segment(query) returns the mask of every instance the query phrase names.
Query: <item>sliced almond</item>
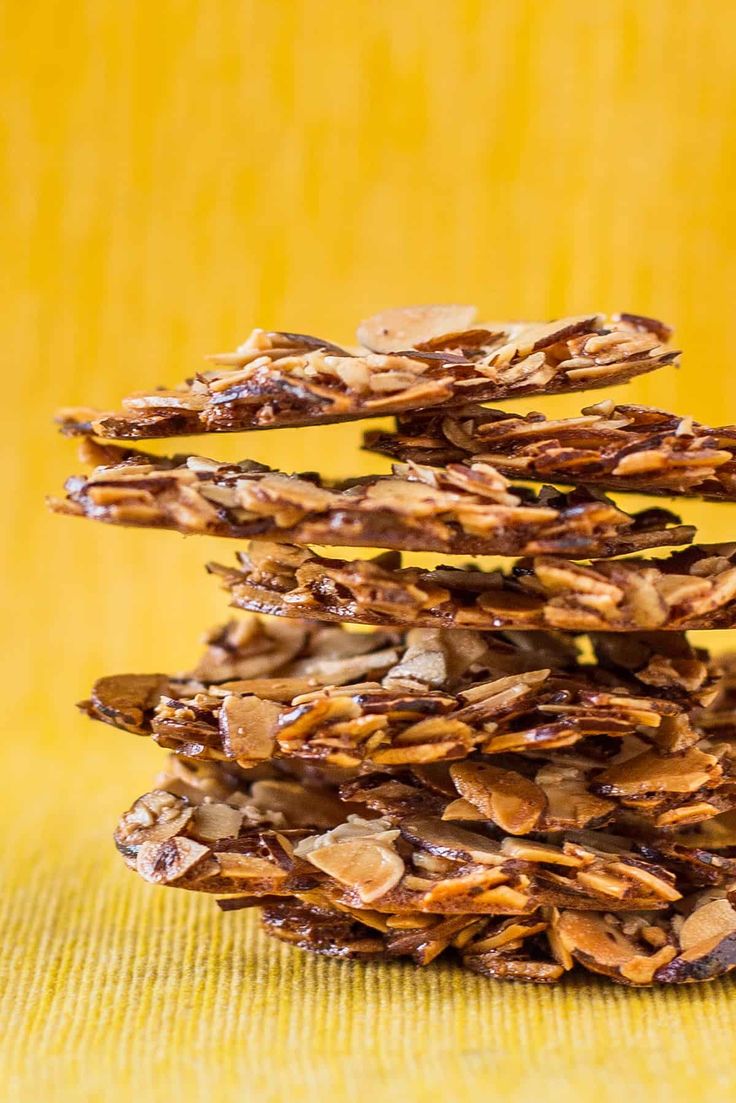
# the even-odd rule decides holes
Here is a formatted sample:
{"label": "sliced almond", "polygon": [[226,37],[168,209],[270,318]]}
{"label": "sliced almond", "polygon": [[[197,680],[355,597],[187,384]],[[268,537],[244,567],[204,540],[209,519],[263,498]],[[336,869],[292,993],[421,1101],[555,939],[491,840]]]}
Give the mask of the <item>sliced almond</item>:
{"label": "sliced almond", "polygon": [[137,872],[149,883],[167,884],[178,880],[195,867],[211,852],[209,848],[187,837],[174,837],[161,843],[147,842],[142,844],[138,851],[136,863]]}
{"label": "sliced almond", "polygon": [[595,789],[605,795],[634,796],[660,792],[675,793],[687,793],[696,791],[708,783],[722,771],[716,757],[700,750],[694,746],[683,752],[671,755],[661,755],[653,751],[648,751],[613,766],[598,775],[595,782]]}
{"label": "sliced almond", "polygon": [[457,827],[429,816],[419,816],[406,818],[401,823],[401,833],[415,844],[435,854],[461,861],[469,861],[485,865],[502,865],[504,860],[499,843],[483,835]]}
{"label": "sliced almond", "polygon": [[450,802],[445,808],[442,814],[442,819],[452,821],[481,821],[486,822],[487,818],[476,806],[469,801],[463,798],[459,798]]}
{"label": "sliced almond", "polygon": [[557,929],[561,944],[571,953],[581,952],[601,965],[616,968],[625,964],[638,955],[638,950],[634,945],[623,933],[615,922],[609,922],[602,914],[591,912],[563,911],[560,917]]}
{"label": "sliced almond", "polygon": [[224,749],[229,756],[248,763],[266,760],[271,757],[275,746],[276,722],[282,710],[277,703],[256,697],[231,694],[224,699],[220,712],[219,719]]}
{"label": "sliced almond", "polygon": [[507,837],[501,842],[501,851],[506,857],[521,861],[557,865],[574,868],[581,866],[583,861],[578,857],[567,853],[550,844]]}
{"label": "sliced almond", "polygon": [[192,808],[187,800],[163,789],[156,789],[138,799],[127,813],[122,817],[114,836],[118,846],[122,848],[139,846],[144,843],[161,843],[177,835],[189,821],[192,815]]}
{"label": "sliced almond", "polygon": [[243,819],[243,813],[226,803],[202,803],[194,810],[192,822],[192,831],[197,837],[206,841],[215,841],[226,838],[232,838],[238,835]]}
{"label": "sliced almond", "polygon": [[533,831],[544,813],[547,803],[544,793],[536,784],[515,771],[501,769],[484,762],[469,762],[455,763],[451,768],[451,775],[460,794],[488,818],[513,835],[523,835]]}
{"label": "sliced almond", "polygon": [[384,310],[361,322],[356,333],[360,344],[374,352],[385,353],[415,348],[419,344],[448,334],[470,329],[477,315],[477,309],[472,306],[450,305],[429,305]]}
{"label": "sliced almond", "polygon": [[164,674],[143,675],[127,674],[102,677],[96,682],[92,691],[92,702],[96,710],[102,717],[114,720],[116,725],[135,732],[141,731],[145,714],[157,705],[162,695],[168,691],[169,678]]}
{"label": "sliced almond", "polygon": [[380,841],[369,836],[345,841],[312,850],[306,857],[312,864],[341,883],[355,890],[364,903],[370,903],[386,895],[401,879],[405,871],[404,862],[390,841]]}
{"label": "sliced almond", "polygon": [[713,900],[694,910],[685,920],[679,932],[680,945],[683,951],[691,951],[697,947],[722,939],[736,931],[736,910],[725,897]]}
{"label": "sliced almond", "polygon": [[222,876],[236,880],[248,880],[272,882],[277,884],[286,878],[287,872],[271,861],[262,857],[234,852],[218,852],[216,856]]}

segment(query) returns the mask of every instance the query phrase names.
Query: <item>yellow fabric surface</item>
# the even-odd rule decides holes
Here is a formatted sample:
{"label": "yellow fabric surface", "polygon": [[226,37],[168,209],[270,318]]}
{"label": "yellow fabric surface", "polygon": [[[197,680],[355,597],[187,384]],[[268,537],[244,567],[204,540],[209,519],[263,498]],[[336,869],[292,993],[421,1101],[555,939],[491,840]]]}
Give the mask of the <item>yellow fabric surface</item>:
{"label": "yellow fabric surface", "polygon": [[[9,1102],[228,1100],[476,1100],[724,1100],[733,1092],[733,982],[663,992],[633,991],[578,981],[552,991],[497,985],[438,964],[429,969],[351,965],[310,958],[263,939],[247,914],[221,915],[209,900],[148,887],[125,871],[108,837],[118,815],[150,782],[161,759],[156,747],[80,719],[72,705],[102,672],[181,668],[191,660],[201,630],[225,615],[225,600],[201,567],[206,558],[229,559],[236,545],[148,532],[126,532],[45,515],[41,499],[75,469],[74,445],[55,436],[49,418],[58,404],[111,404],[128,390],[189,375],[203,353],[231,346],[256,323],[350,339],[355,320],[384,305],[420,301],[477,301],[483,315],[543,317],[592,309],[650,312],[673,321],[686,354],[681,372],[668,369],[617,392],[714,421],[736,421],[731,325],[736,268],[736,4],[649,0],[350,0],[199,0],[11,0],[2,7],[3,199],[3,473],[4,787],[0,802],[3,884],[0,900],[0,1096]],[[343,474],[386,466],[358,451],[359,426],[193,441],[200,450]],[[735,506],[683,506],[707,540],[732,536]],[[581,403],[574,398],[530,405],[573,412]]]}

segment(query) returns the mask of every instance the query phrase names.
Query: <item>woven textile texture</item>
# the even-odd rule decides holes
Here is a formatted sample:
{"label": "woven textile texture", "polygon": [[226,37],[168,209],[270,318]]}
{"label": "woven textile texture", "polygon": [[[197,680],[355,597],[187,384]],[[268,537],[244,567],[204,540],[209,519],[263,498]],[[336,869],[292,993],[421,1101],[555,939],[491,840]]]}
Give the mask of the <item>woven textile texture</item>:
{"label": "woven textile texture", "polygon": [[[386,305],[420,301],[477,301],[484,316],[546,317],[592,309],[650,312],[676,324],[683,369],[664,369],[612,394],[688,413],[707,423],[736,420],[731,323],[736,270],[736,4],[660,0],[352,0],[157,0],[9,0],[0,14],[2,131],[3,389],[3,701],[2,890],[0,894],[0,1095],[8,1103],[256,1101],[468,1101],[490,1096],[514,1103],[584,1099],[641,1103],[724,1100],[733,1092],[734,980],[655,993],[575,980],[555,989],[502,986],[447,966],[352,965],[311,958],[262,938],[251,915],[221,915],[209,900],[147,886],[124,870],[109,838],[117,817],[153,780],[162,751],[77,717],[73,705],[101,672],[182,668],[191,660],[201,631],[226,616],[225,600],[201,564],[235,549],[166,533],[121,531],[45,515],[42,498],[75,469],[75,445],[53,433],[51,414],[61,404],[112,405],[126,391],[185,377],[204,353],[232,346],[256,323],[351,341],[354,321]],[[175,443],[226,458],[248,456],[292,470],[319,466],[329,477],[389,469],[386,461],[358,452],[359,426],[344,426]],[[705,541],[733,535],[735,506],[683,504]],[[545,411],[573,413],[581,404],[574,396],[544,403]]]}

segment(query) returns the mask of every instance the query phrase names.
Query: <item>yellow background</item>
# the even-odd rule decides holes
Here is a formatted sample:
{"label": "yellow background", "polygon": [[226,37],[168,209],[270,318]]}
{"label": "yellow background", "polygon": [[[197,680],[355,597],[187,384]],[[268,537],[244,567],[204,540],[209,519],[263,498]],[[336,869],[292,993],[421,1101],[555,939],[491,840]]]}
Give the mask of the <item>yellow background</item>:
{"label": "yellow background", "polygon": [[[309,958],[260,938],[247,915],[221,916],[207,899],[149,888],[125,872],[108,839],[117,815],[148,785],[161,757],[156,747],[81,720],[72,706],[99,672],[178,668],[190,662],[201,630],[225,614],[224,598],[201,568],[205,557],[230,558],[234,546],[164,533],[128,532],[46,516],[41,499],[75,469],[74,444],[56,437],[49,419],[58,404],[112,404],[127,390],[189,375],[203,353],[234,345],[256,323],[350,340],[356,320],[383,305],[421,301],[477,301],[484,315],[543,317],[592,309],[650,312],[675,322],[685,364],[634,383],[626,395],[715,421],[736,420],[732,324],[736,268],[736,6],[729,0],[293,0],[65,0],[5,0],[1,19],[3,330],[3,610],[4,648],[2,840],[4,888],[0,891],[2,1099],[155,1103],[183,1099],[462,1101],[491,1096],[512,1100],[724,1100],[733,1090],[733,983],[652,993],[577,982],[552,991],[499,986],[445,967],[353,966]],[[196,441],[199,450],[345,474],[377,462],[357,452],[358,426]],[[683,512],[703,525],[704,538],[728,537],[735,507],[690,505]]]}

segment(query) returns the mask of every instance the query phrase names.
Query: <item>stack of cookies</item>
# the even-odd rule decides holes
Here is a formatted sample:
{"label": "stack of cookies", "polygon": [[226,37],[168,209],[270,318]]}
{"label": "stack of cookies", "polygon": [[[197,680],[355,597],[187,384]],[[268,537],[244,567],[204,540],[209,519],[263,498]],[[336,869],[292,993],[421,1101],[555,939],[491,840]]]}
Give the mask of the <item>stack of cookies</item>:
{"label": "stack of cookies", "polygon": [[[694,546],[694,530],[660,505],[632,514],[606,496],[606,490],[736,501],[736,427],[710,428],[656,409],[599,402],[570,420],[504,413],[483,403],[609,386],[675,362],[668,326],[647,317],[587,315],[541,324],[477,323],[470,307],[446,306],[387,311],[360,325],[356,350],[300,334],[256,330],[235,352],[213,357],[210,368],[172,389],[134,394],[117,414],[75,409],[60,413],[63,431],[83,437],[82,456],[93,470],[70,480],[53,510],[103,521],[249,540],[230,564],[208,564],[241,614],[207,635],[204,653],[189,672],[103,676],[81,707],[92,718],[155,741],[170,753],[160,776],[120,819],[114,838],[125,862],[148,882],[213,894],[224,911],[259,907],[265,932],[299,947],[341,958],[410,958],[424,966],[443,955],[489,977],[552,983],[576,966],[631,986],[708,980],[736,966],[736,661],[709,656],[684,630],[736,626],[736,545]],[[223,463],[196,455],[155,456],[128,446],[129,440],[322,424],[395,414],[395,430],[366,433],[366,448],[394,458],[393,474],[333,483],[315,474],[286,474],[250,461]],[[426,569],[401,565],[401,551],[521,557],[493,571],[463,560]],[[376,559],[333,558],[310,546],[384,548]]]}

